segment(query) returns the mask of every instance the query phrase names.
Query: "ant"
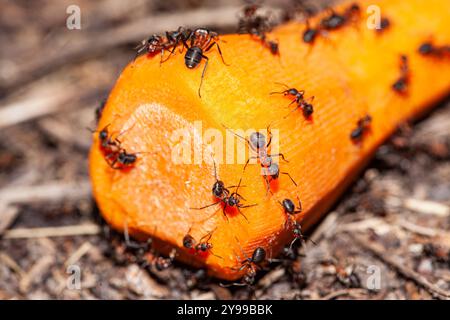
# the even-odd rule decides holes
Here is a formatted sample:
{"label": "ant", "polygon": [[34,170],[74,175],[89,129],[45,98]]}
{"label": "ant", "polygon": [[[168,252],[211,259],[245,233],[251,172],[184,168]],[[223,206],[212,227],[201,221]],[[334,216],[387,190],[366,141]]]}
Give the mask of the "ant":
{"label": "ant", "polygon": [[209,242],[215,229],[211,231],[201,238],[198,243],[195,240],[190,234],[190,228],[188,232],[184,237],[183,240],[183,246],[188,249],[193,249],[196,253],[196,254],[200,253],[204,253],[208,252],[212,254],[217,257],[222,259],[223,258],[213,253],[211,250],[214,246]]}
{"label": "ant", "polygon": [[238,27],[238,33],[243,34],[248,34],[258,37],[262,44],[266,47],[275,55],[279,54],[279,47],[277,42],[270,40],[268,41],[266,37],[266,32],[270,31],[271,28],[268,16],[258,15],[257,12],[260,6],[255,4],[251,4],[244,7],[242,15],[239,20]]}
{"label": "ant", "polygon": [[310,25],[309,20],[307,20],[306,23],[306,28],[303,33],[302,38],[303,42],[307,43],[311,43],[311,44],[315,42],[315,40],[319,34],[320,30],[321,29],[316,28],[312,28]]}
{"label": "ant", "polygon": [[122,133],[121,133],[113,139],[113,134],[110,134],[108,129],[110,125],[111,124],[109,124],[99,131],[94,131],[94,130],[88,128],[92,133],[97,132],[98,132],[98,136],[100,143],[100,147],[104,153],[108,156],[111,154],[115,154],[119,152],[121,149],[121,143],[119,139],[118,139],[121,134],[124,134]]}
{"label": "ant", "polygon": [[[267,254],[265,249],[262,247],[257,247],[253,252],[251,258],[248,257],[242,249],[242,246],[241,250],[245,257],[245,259],[239,263],[242,265],[237,269],[233,270],[241,271],[246,269],[246,273],[240,282],[230,284],[226,285],[221,284],[222,287],[237,286],[251,286],[255,281],[256,274],[258,269],[261,268],[261,263],[265,262]],[[237,237],[236,239],[239,243]]]}
{"label": "ant", "polygon": [[418,50],[419,53],[424,56],[432,56],[441,57],[445,55],[449,55],[450,57],[450,45],[440,46],[435,46],[433,43],[429,42],[423,42],[425,43],[421,44]]}
{"label": "ant", "polygon": [[150,252],[145,256],[146,260],[142,266],[144,268],[148,267],[152,267],[156,269],[158,271],[162,271],[167,269],[172,265],[176,255],[176,251],[177,250],[173,249],[167,258],[164,257],[151,252]]}
{"label": "ant", "polygon": [[125,219],[124,228],[124,238],[125,244],[127,248],[137,250],[148,251],[152,246],[153,240],[152,238],[148,238],[146,242],[142,243],[139,243],[132,240],[131,239],[129,235],[128,223]]}
{"label": "ant", "polygon": [[357,127],[351,131],[350,136],[351,140],[355,142],[359,142],[363,138],[364,134],[368,132],[370,130],[370,126],[372,121],[372,117],[368,114],[363,117],[359,119],[357,123]]}
{"label": "ant", "polygon": [[112,154],[113,156],[114,157],[110,157],[111,162],[109,164],[111,168],[116,169],[121,169],[124,167],[130,166],[134,165],[137,160],[137,154],[139,153],[129,153],[124,149],[123,148],[117,153]]}
{"label": "ant", "polygon": [[218,179],[217,172],[216,164],[214,160],[213,159],[215,181],[212,188],[212,193],[214,197],[219,199],[223,199],[229,196],[230,192],[229,189],[232,188],[236,188],[236,186],[232,186],[226,187],[225,186],[224,182]]}
{"label": "ant", "polygon": [[[198,66],[202,60],[202,59],[206,59],[205,65],[202,72],[200,86],[199,84],[198,94],[201,99],[201,89],[203,81],[204,76],[208,65],[209,59],[204,53],[208,52],[213,46],[216,46],[221,57],[223,63],[228,66],[224,59],[219,45],[217,42],[219,39],[217,33],[204,28],[199,28],[190,33],[188,37],[182,37],[181,40],[183,44],[187,49],[185,56],[185,64],[187,68],[192,69]],[[190,38],[190,43],[188,44],[187,42]]]}
{"label": "ant", "polygon": [[[166,31],[165,36],[162,36],[154,34],[147,39],[142,41],[136,48],[137,51],[135,59],[144,51],[150,54],[161,53],[160,63],[167,61],[174,52],[179,43],[188,38],[191,31],[180,26],[176,31],[172,31],[170,32]],[[163,60],[164,55],[164,51],[169,49],[172,48],[172,50],[169,56],[166,60]]]}
{"label": "ant", "polygon": [[409,61],[407,56],[405,55],[401,55],[400,58],[400,77],[393,83],[392,88],[395,91],[401,94],[405,94],[407,92],[409,83],[410,82],[410,78]]}
{"label": "ant", "polygon": [[[283,86],[286,88],[284,91],[278,92],[272,92],[269,94],[283,94],[284,96],[288,96],[294,98],[291,102],[288,106],[296,102],[297,106],[294,110],[290,111],[292,112],[299,108],[302,109],[304,117],[306,118],[310,118],[314,111],[314,106],[310,103],[305,101],[304,96],[305,92],[304,90],[300,90],[300,91],[295,88],[291,88],[285,84],[281,83],[276,83]],[[314,99],[313,95],[310,99],[311,103]],[[288,115],[284,117],[284,119],[288,117],[290,113]]]}
{"label": "ant", "polygon": [[209,207],[214,206],[220,203],[223,204],[222,211],[225,218],[229,221],[226,211],[227,207],[236,208],[240,215],[244,217],[247,222],[249,222],[247,218],[244,214],[241,209],[252,207],[258,204],[244,205],[240,201],[246,199],[240,195],[238,191],[241,185],[242,177],[241,177],[235,191],[230,194],[229,193],[228,189],[225,188],[221,198],[219,196],[217,201],[211,204],[198,208],[189,208],[196,210],[202,210]]}
{"label": "ant", "polygon": [[268,149],[271,143],[272,139],[272,134],[270,130],[270,125],[266,128],[269,135],[269,139],[266,144],[266,136],[257,131],[250,134],[249,139],[247,139],[235,133],[226,127],[224,126],[227,130],[231,131],[234,135],[244,140],[256,154],[256,156],[252,156],[248,158],[244,166],[243,170],[244,172],[251,159],[257,159],[263,169],[263,175],[267,185],[267,194],[270,190],[270,181],[278,179],[280,173],[288,176],[296,187],[297,184],[290,175],[289,173],[285,172],[280,172],[279,165],[275,162],[273,162],[273,157],[281,157],[283,161],[288,162],[282,153],[274,154],[269,154]]}
{"label": "ant", "polygon": [[[292,251],[292,247],[297,240],[304,242],[305,238],[302,232],[301,226],[297,221],[293,220],[293,215],[297,214],[302,212],[302,205],[300,200],[297,195],[298,203],[298,207],[296,207],[293,201],[289,199],[285,199],[281,202],[279,202],[282,207],[283,208],[285,213],[288,214],[288,218],[285,225],[290,221],[293,229],[293,234],[294,238],[291,243],[289,247],[289,252]],[[315,242],[311,240],[310,241],[314,244],[316,243]]]}
{"label": "ant", "polygon": [[302,206],[300,201],[298,197],[297,197],[299,205],[296,207],[293,201],[287,198],[280,202],[279,200],[280,205],[283,207],[283,208],[285,212],[286,213],[290,215],[294,215],[302,212]]}
{"label": "ant", "polygon": [[134,165],[137,160],[137,155],[141,153],[129,153],[121,146],[121,142],[118,138],[127,131],[122,132],[113,139],[113,134],[109,134],[108,127],[111,125],[109,124],[99,131],[99,136],[100,144],[102,150],[105,154],[105,159],[111,168],[116,169],[121,169],[125,167]]}
{"label": "ant", "polygon": [[106,105],[106,99],[103,99],[99,105],[96,109],[95,112],[95,116],[97,125],[102,115],[104,109]]}
{"label": "ant", "polygon": [[361,9],[358,4],[354,3],[341,14],[339,14],[331,10],[331,15],[322,19],[320,23],[322,29],[327,30],[327,31],[336,30],[344,26],[350,21],[354,20],[354,17],[360,16]]}

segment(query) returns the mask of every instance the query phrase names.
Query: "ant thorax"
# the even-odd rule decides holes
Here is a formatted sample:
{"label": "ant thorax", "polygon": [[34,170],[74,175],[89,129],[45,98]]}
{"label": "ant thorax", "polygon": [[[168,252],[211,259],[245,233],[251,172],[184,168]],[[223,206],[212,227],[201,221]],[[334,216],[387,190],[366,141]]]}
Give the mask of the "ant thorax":
{"label": "ant thorax", "polygon": [[268,168],[269,167],[272,165],[272,157],[268,156],[266,151],[262,151],[260,152],[259,152],[258,156],[261,166],[264,167]]}

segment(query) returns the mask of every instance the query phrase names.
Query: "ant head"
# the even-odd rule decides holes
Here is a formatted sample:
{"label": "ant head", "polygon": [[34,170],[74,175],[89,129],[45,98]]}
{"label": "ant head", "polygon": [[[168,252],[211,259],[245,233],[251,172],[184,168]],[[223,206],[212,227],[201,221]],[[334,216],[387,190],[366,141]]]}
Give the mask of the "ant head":
{"label": "ant head", "polygon": [[193,246],[195,241],[194,240],[192,236],[188,234],[184,236],[183,241],[183,246],[188,249],[191,249]]}
{"label": "ant head", "polygon": [[287,90],[287,94],[293,96],[297,96],[299,93],[300,92],[296,89],[294,88],[290,88]]}
{"label": "ant head", "polygon": [[233,193],[227,200],[228,205],[232,207],[235,206],[237,206],[240,202],[240,198],[238,194],[237,193]]}
{"label": "ant head", "polygon": [[205,243],[201,243],[199,247],[200,250],[204,252],[210,250],[208,249],[212,249],[212,244],[204,242]]}
{"label": "ant head", "polygon": [[108,132],[106,128],[100,131],[98,136],[101,141],[103,141],[107,139],[108,137]]}

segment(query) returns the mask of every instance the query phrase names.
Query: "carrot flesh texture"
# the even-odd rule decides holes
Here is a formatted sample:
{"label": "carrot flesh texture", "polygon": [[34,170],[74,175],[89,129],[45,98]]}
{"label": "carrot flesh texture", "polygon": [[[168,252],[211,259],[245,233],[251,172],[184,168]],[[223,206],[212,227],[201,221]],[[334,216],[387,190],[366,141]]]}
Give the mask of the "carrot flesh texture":
{"label": "carrot flesh texture", "polygon": [[[228,66],[224,65],[216,49],[207,53],[209,63],[202,89],[202,99],[197,94],[203,63],[192,71],[185,67],[182,54],[176,54],[160,66],[158,57],[141,56],[126,67],[111,93],[99,124],[99,130],[109,124],[110,132],[124,132],[120,139],[127,152],[140,152],[136,165],[128,170],[113,170],[107,165],[96,135],[90,156],[90,168],[95,198],[105,219],[116,229],[121,230],[127,225],[131,234],[140,237],[147,235],[157,238],[160,249],[167,253],[171,247],[179,248],[177,259],[196,266],[206,266],[211,275],[230,280],[239,278],[246,270],[238,270],[243,260],[258,246],[263,246],[272,258],[292,236],[292,231],[285,229],[285,215],[278,201],[300,197],[304,211],[295,217],[306,228],[318,220],[355,177],[376,149],[399,124],[424,112],[426,108],[449,93],[450,87],[450,62],[422,57],[416,52],[419,45],[431,37],[437,43],[450,43],[450,17],[447,0],[384,0],[358,1],[362,8],[362,18],[355,24],[330,33],[327,38],[319,37],[313,45],[304,44],[300,39],[305,25],[292,22],[276,29],[269,37],[279,41],[280,57],[274,56],[256,41],[245,35],[225,35],[219,43]],[[210,155],[215,151],[200,138],[205,130],[215,127],[225,138],[226,132],[221,123],[232,129],[265,129],[270,122],[279,132],[279,151],[285,155],[289,163],[280,161],[280,171],[289,172],[299,186],[294,186],[287,176],[281,175],[273,195],[266,196],[266,188],[258,164],[249,165],[243,176],[243,164],[219,164],[218,175],[227,185],[236,185],[242,176],[244,186],[239,191],[249,204],[259,204],[243,211],[250,223],[237,213],[226,220],[219,205],[203,210],[191,210],[215,202],[210,191],[215,180]],[[286,107],[291,101],[281,95],[268,95],[273,91],[284,90],[274,82],[282,82],[305,92],[305,98],[315,96],[312,121],[305,120],[299,109],[284,119],[291,109]],[[181,164],[173,163],[173,153],[182,138],[173,133],[181,129],[190,134],[193,142],[191,160],[200,153],[207,163]],[[402,96],[391,90],[391,85],[399,76],[399,54],[408,54],[412,76],[408,95]],[[197,240],[214,229],[211,239],[213,255],[196,255],[183,248],[182,240],[188,231]],[[382,14],[391,20],[392,26],[381,34],[366,28],[365,9],[372,4],[379,5]],[[357,121],[366,114],[370,114],[373,119],[370,132],[359,146],[348,138]]]}

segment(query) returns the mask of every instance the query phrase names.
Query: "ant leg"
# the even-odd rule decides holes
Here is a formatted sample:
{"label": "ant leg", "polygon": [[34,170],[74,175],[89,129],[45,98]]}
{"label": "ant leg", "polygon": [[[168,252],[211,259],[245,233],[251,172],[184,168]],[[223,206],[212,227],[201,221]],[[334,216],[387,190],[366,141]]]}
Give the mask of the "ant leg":
{"label": "ant leg", "polygon": [[238,212],[245,218],[245,219],[249,224],[249,220],[247,218],[240,209],[240,208],[244,208],[244,206],[240,207],[237,207]]}
{"label": "ant leg", "polygon": [[222,259],[223,261],[223,257],[219,256],[220,255],[214,254],[210,249],[209,251],[210,253],[216,257]]}
{"label": "ant leg", "polygon": [[160,60],[160,68],[161,66],[164,61],[163,62],[164,58],[163,60],[164,56],[164,49],[161,49]]}
{"label": "ant leg", "polygon": [[218,202],[213,203],[209,205],[203,206],[205,207],[196,208],[192,208],[192,207],[188,209],[201,210],[202,210],[206,208],[211,207],[220,203],[222,201],[218,201]]}
{"label": "ant leg", "polygon": [[223,214],[229,224],[229,219],[225,211],[227,207],[227,206],[226,202],[222,209]]}
{"label": "ant leg", "polygon": [[[284,117],[282,118],[284,119],[288,118],[290,114],[296,111],[299,107],[297,106],[293,109]],[[296,101],[297,100],[292,100],[294,101],[290,103],[289,106]]]}
{"label": "ant leg", "polygon": [[170,52],[168,57],[164,60],[161,59],[160,66],[161,64],[162,63],[163,63],[169,60],[170,58],[174,53],[178,44],[175,44],[172,50],[170,51],[168,52]]}
{"label": "ant leg", "polygon": [[267,196],[269,192],[273,195],[273,192],[271,190],[270,184],[272,180],[269,181],[269,179],[267,175],[265,174],[264,173],[264,177],[266,184],[267,188],[266,192],[266,196]]}
{"label": "ant leg", "polygon": [[201,98],[201,89],[205,73],[208,65],[209,59],[207,56],[203,55],[202,54],[202,59],[203,57],[206,61],[205,60],[205,65],[202,72],[201,79],[199,87],[198,92],[199,97]]}
{"label": "ant leg", "polygon": [[279,154],[271,154],[270,157],[281,157],[283,160],[284,161],[288,163],[289,163],[289,161],[285,159],[284,155],[281,153],[277,153]]}
{"label": "ant leg", "polygon": [[203,242],[203,239],[206,243],[207,242],[211,239],[212,235],[212,233],[218,228],[215,228],[215,229],[209,232],[201,238],[200,237],[199,243]]}
{"label": "ant leg", "polygon": [[249,157],[245,165],[244,164],[243,172],[244,172],[251,159],[257,159],[260,157],[256,156],[251,156],[253,157]]}
{"label": "ant leg", "polygon": [[270,129],[270,123],[266,130],[268,134],[269,138],[269,140],[266,146],[266,150],[267,149],[270,147],[272,140],[273,135]]}
{"label": "ant leg", "polygon": [[298,186],[296,182],[294,180],[289,173],[285,172],[281,172],[281,174],[284,174],[288,176],[296,187]]}
{"label": "ant leg", "polygon": [[221,57],[222,61],[226,66],[230,66],[230,64],[226,63],[223,57],[219,44],[216,42],[214,42],[206,48],[205,52],[208,52],[215,44]]}

